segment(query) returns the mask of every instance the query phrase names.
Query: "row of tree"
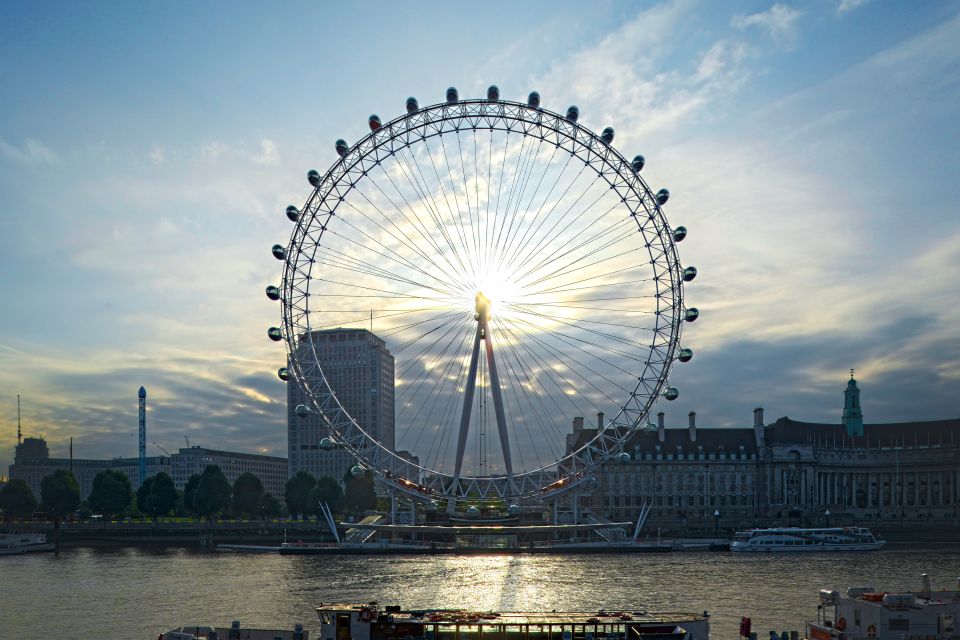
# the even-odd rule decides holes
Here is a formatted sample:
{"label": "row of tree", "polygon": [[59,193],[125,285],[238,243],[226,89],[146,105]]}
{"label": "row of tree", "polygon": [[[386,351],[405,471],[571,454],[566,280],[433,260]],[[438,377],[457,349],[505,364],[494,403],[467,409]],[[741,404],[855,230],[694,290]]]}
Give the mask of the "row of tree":
{"label": "row of tree", "polygon": [[[8,520],[29,516],[39,509],[59,520],[83,507],[91,513],[113,516],[143,514],[158,518],[174,513],[198,515],[209,518],[224,513],[248,517],[276,517],[285,515],[284,504],[264,489],[259,478],[250,472],[240,475],[232,486],[218,465],[208,465],[201,474],[195,474],[189,478],[182,493],[178,491],[169,475],[163,472],[146,479],[135,493],[127,474],[111,469],[100,471],[94,478],[90,494],[86,501],[82,502],[79,486],[72,472],[61,468],[41,481],[41,498],[39,504],[26,482],[17,479],[9,481],[0,491],[0,508]],[[318,480],[309,473],[300,471],[287,481],[285,488],[285,507],[291,515],[305,517],[319,514],[319,504],[326,503],[334,512],[356,514],[377,507],[372,474],[353,476],[348,469],[343,479],[345,490],[334,478],[322,477]]]}

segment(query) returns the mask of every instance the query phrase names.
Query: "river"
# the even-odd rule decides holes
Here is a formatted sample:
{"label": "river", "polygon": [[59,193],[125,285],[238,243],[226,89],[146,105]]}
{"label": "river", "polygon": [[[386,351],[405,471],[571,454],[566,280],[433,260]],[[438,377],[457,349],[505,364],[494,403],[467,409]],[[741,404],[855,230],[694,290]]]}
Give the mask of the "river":
{"label": "river", "polygon": [[868,584],[889,590],[919,588],[921,573],[929,573],[935,588],[954,588],[960,572],[960,550],[939,548],[893,548],[871,553],[771,555],[695,552],[656,554],[553,556],[545,555],[461,556],[282,556],[270,554],[205,553],[184,549],[124,548],[110,551],[80,548],[52,554],[0,558],[0,640],[112,637],[132,640],[156,638],[159,632],[183,623],[228,625],[235,618],[250,626],[291,628],[296,621],[315,631],[317,626],[313,607],[320,602],[371,601],[415,607],[462,607],[485,610],[547,610],[646,609],[652,611],[711,611],[712,637],[735,640],[740,616],[749,615],[762,639],[768,630],[802,630],[802,621],[815,615],[819,588]]}

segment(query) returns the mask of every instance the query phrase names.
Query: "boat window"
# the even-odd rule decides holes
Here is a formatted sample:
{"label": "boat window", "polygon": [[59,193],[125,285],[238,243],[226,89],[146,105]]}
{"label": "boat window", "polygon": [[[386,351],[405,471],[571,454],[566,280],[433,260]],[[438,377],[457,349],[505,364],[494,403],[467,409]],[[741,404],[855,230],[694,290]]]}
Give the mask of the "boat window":
{"label": "boat window", "polygon": [[854,624],[859,627],[861,624],[861,611],[859,608],[855,608],[857,609],[854,609]]}

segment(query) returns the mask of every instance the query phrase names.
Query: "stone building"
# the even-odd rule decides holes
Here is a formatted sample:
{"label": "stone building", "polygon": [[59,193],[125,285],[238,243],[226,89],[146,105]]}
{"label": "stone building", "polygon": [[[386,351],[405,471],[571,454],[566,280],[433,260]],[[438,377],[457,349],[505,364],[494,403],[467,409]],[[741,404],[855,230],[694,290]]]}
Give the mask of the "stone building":
{"label": "stone building", "polygon": [[[686,428],[667,428],[664,413],[659,413],[657,428],[638,431],[628,439],[625,450],[630,456],[628,463],[613,459],[601,466],[592,495],[581,498],[581,508],[614,520],[636,520],[644,503],[652,507],[648,521],[674,527],[750,526],[756,524],[804,524],[813,526],[872,518],[922,520],[956,518],[960,504],[960,419],[864,425],[856,381],[851,377],[845,392],[845,408],[837,424],[806,423],[783,417],[765,425],[763,408],[753,410],[753,425],[748,428],[699,429],[694,411],[689,413]],[[582,419],[575,419],[573,432],[567,438],[568,452],[595,436],[597,429],[584,429]]]}

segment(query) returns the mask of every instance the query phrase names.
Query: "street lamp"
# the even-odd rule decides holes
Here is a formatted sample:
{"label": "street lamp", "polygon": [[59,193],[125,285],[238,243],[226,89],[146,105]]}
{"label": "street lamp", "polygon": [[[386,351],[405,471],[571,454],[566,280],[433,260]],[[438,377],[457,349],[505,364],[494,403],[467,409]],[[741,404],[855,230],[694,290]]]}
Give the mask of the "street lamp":
{"label": "street lamp", "polygon": [[826,527],[829,528],[830,526],[830,521],[829,519],[831,514],[829,509],[826,509],[824,513],[826,521]]}
{"label": "street lamp", "polygon": [[716,509],[713,515],[715,519],[715,537],[719,539],[719,524],[720,514],[719,509]]}

